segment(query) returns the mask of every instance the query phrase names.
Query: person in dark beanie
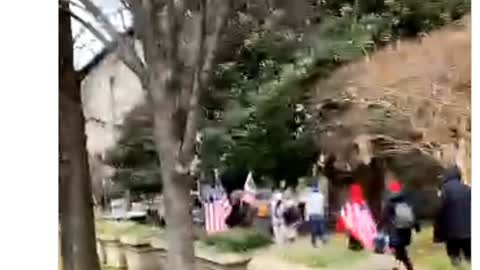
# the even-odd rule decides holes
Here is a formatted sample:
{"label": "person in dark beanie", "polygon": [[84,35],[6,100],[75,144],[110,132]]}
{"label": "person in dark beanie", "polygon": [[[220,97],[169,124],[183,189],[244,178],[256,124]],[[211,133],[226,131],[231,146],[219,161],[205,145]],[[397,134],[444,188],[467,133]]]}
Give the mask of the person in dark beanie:
{"label": "person in dark beanie", "polygon": [[445,170],[443,177],[443,183],[441,187],[440,199],[441,201],[434,228],[434,242],[444,242],[446,245],[446,251],[451,260],[453,266],[458,266],[461,262],[461,257],[462,253],[467,262],[470,262],[471,256],[471,188],[461,182],[461,171],[455,166]]}
{"label": "person in dark beanie", "polygon": [[380,226],[384,232],[388,235],[390,248],[393,249],[395,259],[403,264],[407,270],[413,270],[414,268],[408,254],[407,248],[411,242],[411,232],[413,228],[418,232],[420,231],[420,227],[415,217],[413,208],[411,204],[407,199],[401,183],[395,180],[389,184],[388,188],[389,194],[383,210]]}

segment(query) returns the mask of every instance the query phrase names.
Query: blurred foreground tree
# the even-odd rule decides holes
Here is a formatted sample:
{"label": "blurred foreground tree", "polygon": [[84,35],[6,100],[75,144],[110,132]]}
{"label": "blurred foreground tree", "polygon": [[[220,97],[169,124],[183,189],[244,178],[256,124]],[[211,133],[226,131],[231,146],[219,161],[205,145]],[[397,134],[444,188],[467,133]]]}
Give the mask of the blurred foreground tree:
{"label": "blurred foreground tree", "polygon": [[59,14],[59,109],[60,173],[59,209],[60,215],[61,247],[62,263],[65,270],[100,270],[97,254],[91,187],[91,181],[89,172],[88,157],[86,146],[85,123],[82,107],[80,89],[80,80],[73,66],[73,40],[71,28],[71,21],[68,4],[62,2]]}

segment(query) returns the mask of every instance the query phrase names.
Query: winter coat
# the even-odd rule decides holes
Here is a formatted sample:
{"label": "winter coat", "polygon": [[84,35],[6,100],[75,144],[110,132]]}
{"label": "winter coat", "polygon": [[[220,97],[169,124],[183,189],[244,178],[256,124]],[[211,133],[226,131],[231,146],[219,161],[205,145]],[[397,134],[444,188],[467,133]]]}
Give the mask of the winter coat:
{"label": "winter coat", "polygon": [[434,228],[434,238],[435,242],[442,242],[453,239],[463,239],[471,237],[471,188],[461,182],[461,174],[458,168],[454,167],[446,170],[443,177],[443,184],[441,188],[441,201]]}
{"label": "winter coat", "polygon": [[229,216],[228,216],[226,220],[226,224],[230,227],[244,226],[248,226],[250,224],[251,220],[251,216],[252,208],[248,203],[237,201],[232,205],[232,209]]}
{"label": "winter coat", "polygon": [[411,239],[412,229],[419,231],[420,227],[418,221],[416,220],[412,228],[396,228],[394,224],[395,214],[395,208],[398,203],[405,203],[409,204],[413,211],[414,208],[407,198],[406,194],[403,192],[399,192],[397,193],[389,194],[383,210],[380,224],[383,231],[388,235],[389,239],[389,245],[392,247],[401,247],[410,245]]}

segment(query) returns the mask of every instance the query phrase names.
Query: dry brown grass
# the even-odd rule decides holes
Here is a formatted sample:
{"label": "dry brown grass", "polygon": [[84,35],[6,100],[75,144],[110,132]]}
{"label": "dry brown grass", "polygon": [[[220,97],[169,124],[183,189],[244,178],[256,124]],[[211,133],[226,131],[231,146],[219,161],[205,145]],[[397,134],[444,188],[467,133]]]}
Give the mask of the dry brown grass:
{"label": "dry brown grass", "polygon": [[[434,142],[440,145],[437,157],[447,163],[455,161],[465,168],[466,175],[469,179],[470,163],[471,74],[471,16],[466,16],[461,21],[437,31],[431,33],[421,41],[415,40],[401,42],[395,49],[386,48],[373,54],[368,61],[359,61],[348,65],[338,70],[328,80],[319,82],[315,87],[313,100],[316,105],[327,98],[349,98],[358,103],[378,103],[405,116],[415,130],[422,134],[422,142]],[[452,138],[451,133],[452,128],[458,132],[458,136]],[[355,113],[355,118],[360,118],[359,114]]]}

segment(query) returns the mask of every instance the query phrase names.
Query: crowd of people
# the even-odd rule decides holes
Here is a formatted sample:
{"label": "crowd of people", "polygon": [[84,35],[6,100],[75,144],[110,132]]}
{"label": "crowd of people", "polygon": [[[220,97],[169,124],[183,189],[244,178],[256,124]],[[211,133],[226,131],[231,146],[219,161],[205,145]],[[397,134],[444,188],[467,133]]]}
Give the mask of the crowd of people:
{"label": "crowd of people", "polygon": [[[415,205],[408,193],[399,181],[393,179],[388,182],[381,216],[377,223],[372,216],[368,204],[363,195],[362,187],[358,184],[352,184],[349,188],[349,195],[341,210],[336,226],[336,231],[345,233],[348,238],[348,248],[355,250],[369,250],[379,253],[392,253],[398,263],[403,265],[407,270],[413,270],[414,266],[408,252],[408,247],[412,241],[412,231],[420,232],[421,228],[419,221],[416,217]],[[445,243],[446,252],[454,266],[458,266],[463,259],[470,263],[471,253],[471,190],[469,186],[462,183],[461,174],[457,167],[445,169],[440,190],[440,207],[435,218],[433,242],[438,243]],[[303,221],[307,221],[310,225],[311,243],[313,247],[317,247],[317,239],[324,244],[328,244],[327,229],[326,202],[324,194],[317,185],[313,185],[310,192],[304,201],[305,205],[303,212],[290,193],[275,192],[271,201],[271,223],[276,244],[283,244],[295,241],[298,228]]]}

